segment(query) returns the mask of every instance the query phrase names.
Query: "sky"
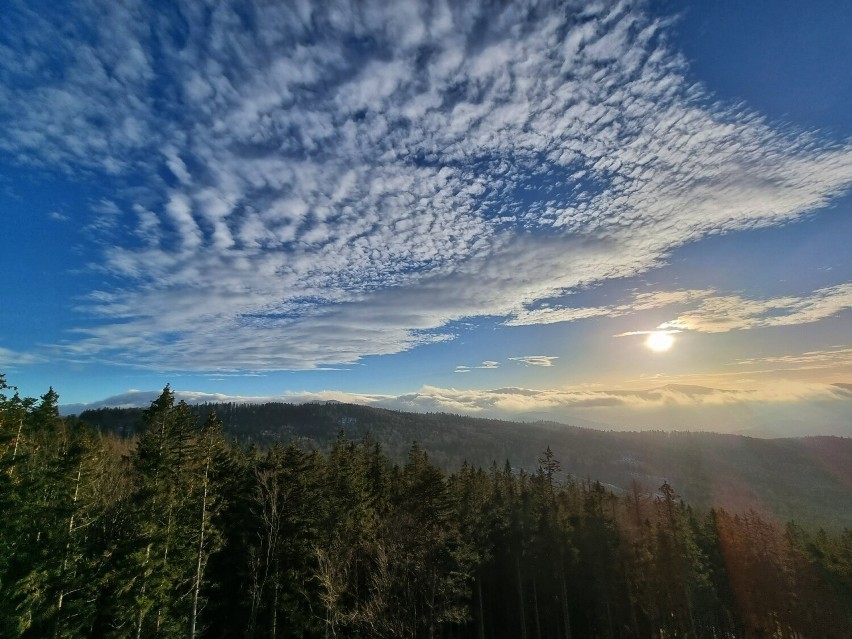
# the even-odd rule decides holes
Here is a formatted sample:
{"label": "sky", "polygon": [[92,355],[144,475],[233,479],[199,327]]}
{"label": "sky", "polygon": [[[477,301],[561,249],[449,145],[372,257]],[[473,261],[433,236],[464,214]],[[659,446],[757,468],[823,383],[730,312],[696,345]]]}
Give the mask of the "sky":
{"label": "sky", "polygon": [[[763,435],[852,434],[852,39],[852,7],[845,1],[545,2],[170,2],[86,0],[49,5],[9,0],[0,14],[0,371],[25,394],[38,396],[52,385],[72,408],[145,402],[167,383],[190,399],[310,401],[332,399],[407,409],[559,421],[610,428],[696,428]],[[666,350],[647,347],[651,334],[672,343]]]}

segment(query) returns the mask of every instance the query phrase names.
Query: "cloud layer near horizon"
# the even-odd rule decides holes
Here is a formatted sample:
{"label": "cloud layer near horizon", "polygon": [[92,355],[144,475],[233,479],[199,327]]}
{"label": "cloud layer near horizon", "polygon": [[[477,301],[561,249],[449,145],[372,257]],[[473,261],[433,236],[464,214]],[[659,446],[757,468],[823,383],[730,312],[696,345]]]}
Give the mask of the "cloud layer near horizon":
{"label": "cloud layer near horizon", "polygon": [[[723,432],[747,432],[763,435],[779,435],[834,434],[852,436],[849,420],[852,416],[852,389],[846,385],[788,383],[757,390],[725,390],[687,385],[667,385],[646,390],[550,389],[503,388],[488,390],[465,390],[424,386],[416,392],[396,396],[335,391],[307,392],[291,392],[274,396],[239,396],[191,391],[175,391],[176,397],[189,403],[214,402],[254,403],[277,402],[298,403],[336,401],[414,412],[442,412],[512,420],[552,420],[575,425],[622,429],[641,428],[712,430]],[[94,403],[62,406],[65,414],[104,407],[148,407],[160,392],[135,390]],[[809,416],[819,415],[822,430],[818,433],[811,432]]]}
{"label": "cloud layer near horizon", "polygon": [[[305,369],[405,350],[422,343],[452,338],[447,323],[466,317],[507,316],[509,323],[545,323],[554,319],[535,302],[612,278],[636,275],[661,264],[673,248],[716,234],[782,223],[825,205],[852,184],[852,146],[775,125],[743,107],[721,104],[685,78],[685,61],[667,44],[665,23],[648,17],[643,2],[561,3],[556,11],[516,2],[497,10],[489,3],[400,2],[389,12],[384,2],[205,3],[192,0],[155,9],[150,3],[89,0],[48,13],[14,2],[0,54],[0,116],[6,124],[0,150],[20,164],[59,169],[77,177],[109,176],[124,188],[94,209],[86,223],[102,244],[96,266],[109,282],[80,307],[93,323],[61,348],[77,361],[110,360],[167,370],[250,370]],[[722,330],[712,308],[704,308],[704,328]],[[797,307],[790,314],[809,322],[820,309]],[[761,325],[759,309],[741,321]]]}

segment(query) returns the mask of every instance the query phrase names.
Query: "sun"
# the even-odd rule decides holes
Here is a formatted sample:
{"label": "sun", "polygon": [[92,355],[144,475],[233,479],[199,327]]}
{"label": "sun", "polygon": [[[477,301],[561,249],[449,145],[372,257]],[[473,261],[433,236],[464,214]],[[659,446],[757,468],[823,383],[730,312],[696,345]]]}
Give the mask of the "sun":
{"label": "sun", "polygon": [[649,334],[644,344],[651,350],[655,352],[661,352],[668,351],[674,343],[674,338],[669,332],[653,332]]}

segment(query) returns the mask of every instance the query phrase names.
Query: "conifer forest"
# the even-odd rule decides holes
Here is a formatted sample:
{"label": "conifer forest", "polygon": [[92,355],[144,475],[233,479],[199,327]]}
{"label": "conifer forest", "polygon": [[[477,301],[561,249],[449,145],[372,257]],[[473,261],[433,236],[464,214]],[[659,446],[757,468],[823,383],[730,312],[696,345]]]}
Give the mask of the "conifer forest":
{"label": "conifer forest", "polygon": [[756,513],[691,508],[668,482],[616,491],[592,479],[567,479],[550,447],[542,451],[535,471],[520,470],[504,459],[484,468],[465,465],[453,472],[442,471],[416,443],[403,463],[394,462],[369,435],[354,441],[341,434],[327,453],[283,443],[262,446],[228,439],[214,411],[201,418],[167,388],[141,415],[141,425],[134,437],[122,437],[58,415],[58,396],[52,389],[39,399],[23,398],[0,376],[0,637],[373,638],[449,639],[718,638],[847,638],[852,636],[852,531],[776,521]]}

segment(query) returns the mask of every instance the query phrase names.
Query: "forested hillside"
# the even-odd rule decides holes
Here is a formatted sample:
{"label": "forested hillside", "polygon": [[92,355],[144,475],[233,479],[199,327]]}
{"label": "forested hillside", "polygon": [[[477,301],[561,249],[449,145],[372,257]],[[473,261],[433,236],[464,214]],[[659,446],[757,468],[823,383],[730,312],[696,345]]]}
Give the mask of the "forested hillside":
{"label": "forested hillside", "polygon": [[[460,469],[465,461],[476,467],[488,468],[495,460],[501,467],[509,459],[514,468],[535,472],[541,451],[550,446],[563,465],[560,480],[572,475],[577,481],[592,478],[624,492],[634,480],[653,490],[665,481],[673,484],[689,503],[704,509],[719,505],[737,513],[753,510],[782,522],[792,520],[838,529],[852,524],[852,439],[832,437],[769,440],[711,433],[668,432],[608,432],[543,422],[527,424],[440,414],[416,414],[338,403],[244,405],[228,404],[190,406],[190,410],[203,421],[213,408],[223,422],[225,434],[265,448],[281,440],[308,449],[328,452],[342,429],[353,440],[371,434],[394,462],[403,463],[414,441],[428,453],[432,462],[449,473]],[[131,437],[142,425],[142,408],[87,410],[79,418],[105,431]]]}
{"label": "forested hillside", "polygon": [[841,638],[852,634],[852,531],[830,533],[795,524],[780,525],[753,512],[735,516],[723,510],[695,510],[679,499],[677,486],[664,482],[649,491],[636,482],[618,496],[597,481],[560,479],[560,461],[549,447],[540,452],[533,472],[495,464],[483,469],[466,464],[452,474],[442,471],[419,446],[410,446],[404,464],[394,463],[375,440],[337,438],[327,454],[279,443],[264,450],[227,441],[215,411],[200,419],[168,389],[140,416],[142,425],[134,441],[92,430],[79,421],[61,419],[52,389],[38,401],[19,397],[0,379],[0,636],[7,637],[502,637],[786,637]]}

